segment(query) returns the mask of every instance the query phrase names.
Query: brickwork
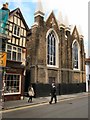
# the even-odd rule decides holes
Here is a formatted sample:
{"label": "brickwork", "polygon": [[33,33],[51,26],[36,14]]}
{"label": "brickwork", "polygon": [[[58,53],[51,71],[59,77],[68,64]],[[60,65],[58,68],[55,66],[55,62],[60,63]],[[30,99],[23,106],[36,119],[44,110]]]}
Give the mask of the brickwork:
{"label": "brickwork", "polygon": [[[29,64],[29,68],[31,68],[31,82],[36,83],[37,81],[40,83],[47,83],[49,82],[49,78],[55,78],[55,81],[58,83],[80,83],[85,82],[85,59],[84,46],[84,42],[82,38],[80,38],[78,31],[75,25],[72,34],[70,31],[66,31],[65,28],[59,28],[57,21],[53,12],[52,12],[46,21],[45,22],[43,18],[39,18],[42,16],[38,16],[38,18],[35,18],[35,22],[39,23],[38,24],[38,25],[31,28],[32,33],[29,37],[29,41],[27,45],[27,52],[31,59],[30,60]],[[48,30],[49,30],[52,29],[56,32],[59,39],[58,48],[58,67],[53,67],[49,68],[47,65],[47,41],[46,37]],[[78,41],[80,48],[80,70],[78,71],[73,70],[72,57],[72,47],[73,41],[76,39]],[[54,24],[51,23],[54,22]],[[32,66],[34,67],[31,67]]]}

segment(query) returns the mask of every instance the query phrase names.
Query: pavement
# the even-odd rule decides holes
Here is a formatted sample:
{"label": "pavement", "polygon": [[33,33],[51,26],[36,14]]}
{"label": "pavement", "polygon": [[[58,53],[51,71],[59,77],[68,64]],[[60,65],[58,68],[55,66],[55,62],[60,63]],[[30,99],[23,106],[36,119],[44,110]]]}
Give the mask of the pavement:
{"label": "pavement", "polygon": [[[28,103],[28,97],[24,97],[24,99],[22,100],[6,101],[3,103],[2,101],[2,106],[3,110],[13,109],[16,108],[28,106],[33,105],[44,103],[47,103],[48,101],[48,104],[51,98],[50,96],[46,97],[43,97],[33,98],[33,102],[32,103]],[[65,95],[61,95],[57,96],[57,103],[59,101],[68,100],[69,98],[69,100],[74,98],[78,98],[86,96],[88,96],[88,92],[81,92],[83,93],[78,93]]]}

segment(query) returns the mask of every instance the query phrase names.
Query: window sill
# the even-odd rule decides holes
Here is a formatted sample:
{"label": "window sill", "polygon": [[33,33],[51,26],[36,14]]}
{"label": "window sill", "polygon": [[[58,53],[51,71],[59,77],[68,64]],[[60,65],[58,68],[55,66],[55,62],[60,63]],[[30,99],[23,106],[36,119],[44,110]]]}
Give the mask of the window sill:
{"label": "window sill", "polygon": [[52,68],[60,68],[57,66],[51,65],[47,65],[47,67]]}
{"label": "window sill", "polygon": [[74,71],[79,72],[80,72],[80,69],[77,69],[73,68]]}

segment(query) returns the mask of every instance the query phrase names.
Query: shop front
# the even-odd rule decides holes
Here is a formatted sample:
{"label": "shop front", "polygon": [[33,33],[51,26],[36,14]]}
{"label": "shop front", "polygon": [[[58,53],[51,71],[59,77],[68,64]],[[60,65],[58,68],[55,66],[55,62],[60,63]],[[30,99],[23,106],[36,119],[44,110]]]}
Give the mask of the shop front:
{"label": "shop front", "polygon": [[24,67],[23,66],[19,66],[15,65],[15,67],[7,67],[6,70],[4,82],[3,85],[4,83],[4,101],[12,100],[16,100],[23,99],[24,93],[24,89],[23,91],[24,85]]}

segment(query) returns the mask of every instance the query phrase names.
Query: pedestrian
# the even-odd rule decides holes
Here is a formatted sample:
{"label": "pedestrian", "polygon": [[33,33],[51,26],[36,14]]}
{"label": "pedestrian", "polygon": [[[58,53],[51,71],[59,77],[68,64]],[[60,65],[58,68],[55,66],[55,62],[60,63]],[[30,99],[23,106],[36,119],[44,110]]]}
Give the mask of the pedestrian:
{"label": "pedestrian", "polygon": [[31,84],[28,89],[28,91],[29,97],[28,102],[32,102],[32,97],[34,97],[34,90]]}
{"label": "pedestrian", "polygon": [[55,83],[52,83],[51,90],[51,94],[50,92],[51,96],[51,102],[50,100],[49,104],[53,104],[52,103],[54,97],[55,103],[57,103],[57,99],[56,92],[56,88]]}

